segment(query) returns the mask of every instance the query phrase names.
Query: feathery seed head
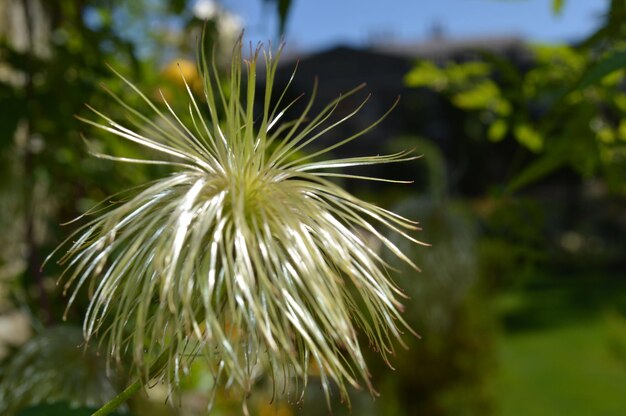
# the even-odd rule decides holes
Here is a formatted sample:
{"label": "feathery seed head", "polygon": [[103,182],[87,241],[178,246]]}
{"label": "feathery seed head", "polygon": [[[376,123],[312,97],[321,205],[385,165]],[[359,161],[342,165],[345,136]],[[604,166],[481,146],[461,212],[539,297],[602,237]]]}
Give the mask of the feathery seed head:
{"label": "feathery seed head", "polygon": [[[217,383],[237,386],[247,392],[261,371],[275,379],[306,380],[311,362],[315,365],[327,394],[330,382],[335,382],[345,397],[347,384],[356,386],[363,381],[372,390],[357,333],[357,326],[386,360],[406,325],[399,312],[401,291],[388,278],[384,261],[363,237],[367,232],[404,261],[411,263],[372,223],[389,228],[416,242],[407,232],[416,228],[414,222],[353,196],[334,183],[331,177],[357,177],[334,172],[337,168],[412,160],[408,153],[325,160],[318,158],[364,134],[369,128],[304,157],[302,150],[334,127],[356,114],[359,108],[337,122],[330,119],[337,105],[357,89],[337,98],[316,116],[308,117],[315,93],[298,119],[282,123],[281,117],[293,103],[281,106],[284,90],[277,104],[272,106],[273,86],[279,56],[258,48],[244,61],[240,40],[234,49],[230,73],[225,81],[200,49],[199,67],[204,83],[205,104],[197,102],[185,81],[189,101],[187,114],[178,115],[163,97],[164,111],[120,75],[152,111],[147,115],[112,95],[127,112],[126,121],[117,121],[94,109],[100,120],[85,122],[152,151],[161,157],[142,160],[95,154],[100,157],[124,162],[171,165],[174,173],[146,185],[92,219],[72,236],[61,262],[67,265],[64,280],[66,289],[72,288],[70,305],[80,288],[88,284],[91,300],[83,325],[87,340],[99,331],[108,341],[109,354],[116,360],[129,351],[138,372],[146,379],[159,375],[175,387],[193,359],[206,359]],[[265,64],[265,89],[260,116],[255,115],[257,64]],[[148,369],[157,356],[166,357],[156,374]]]}

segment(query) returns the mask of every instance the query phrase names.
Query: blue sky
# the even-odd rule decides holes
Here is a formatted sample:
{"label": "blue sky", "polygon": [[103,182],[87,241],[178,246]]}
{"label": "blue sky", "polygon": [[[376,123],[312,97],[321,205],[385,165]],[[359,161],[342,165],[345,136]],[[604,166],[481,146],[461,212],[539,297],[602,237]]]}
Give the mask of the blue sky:
{"label": "blue sky", "polygon": [[[314,50],[337,44],[366,45],[374,41],[414,42],[427,39],[435,25],[442,27],[446,37],[457,39],[493,36],[518,36],[531,41],[550,42],[564,42],[578,39],[592,31],[607,6],[608,0],[566,0],[561,15],[555,16],[552,12],[552,0],[292,0],[293,4],[287,28],[286,40],[291,48],[303,50]],[[262,0],[220,0],[223,7],[243,17],[248,39],[255,41],[266,41],[275,35],[276,17],[272,7],[264,6]]]}

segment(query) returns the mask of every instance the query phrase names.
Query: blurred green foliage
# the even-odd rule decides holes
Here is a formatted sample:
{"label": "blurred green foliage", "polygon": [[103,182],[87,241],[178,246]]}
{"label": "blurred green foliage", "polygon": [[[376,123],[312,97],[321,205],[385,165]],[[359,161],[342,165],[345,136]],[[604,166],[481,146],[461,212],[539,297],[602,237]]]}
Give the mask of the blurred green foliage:
{"label": "blurred green foliage", "polygon": [[[21,260],[25,288],[43,286],[44,277],[40,271],[44,256],[59,240],[61,233],[57,223],[69,220],[85,208],[115,189],[117,179],[127,180],[132,176],[136,181],[146,179],[137,169],[96,164],[84,157],[85,152],[79,132],[83,129],[73,115],[85,113],[84,102],[90,102],[97,107],[107,101],[98,82],[110,82],[112,88],[121,88],[105,65],[107,61],[114,65],[132,67],[136,76],[142,73],[131,41],[122,39],[109,25],[91,29],[84,20],[86,9],[99,7],[100,1],[93,4],[66,2],[46,3],[45,7],[38,7],[36,2],[13,3],[4,2],[5,7],[14,7],[13,13],[23,13],[31,18],[33,26],[40,25],[48,30],[6,24],[6,31],[0,39],[0,62],[4,65],[0,82],[0,106],[8,111],[8,115],[0,119],[2,144],[0,148],[1,168],[0,198],[13,201],[12,210],[5,216],[21,226],[11,238],[13,244],[21,247],[22,258],[2,258],[4,265]],[[61,302],[46,302],[47,306],[39,317],[45,321],[60,314],[52,309]],[[43,295],[25,291],[29,305]]]}
{"label": "blurred green foliage", "polygon": [[[530,152],[526,163],[513,174],[507,185],[508,191],[516,191],[567,165],[585,178],[599,176],[605,179],[611,190],[622,194],[626,193],[626,124],[623,120],[626,113],[626,81],[624,67],[626,60],[626,46],[620,37],[626,30],[623,23],[626,13],[622,2],[612,1],[605,26],[587,40],[575,45],[536,45],[530,48],[528,62],[514,60],[479,51],[480,59],[476,61],[452,62],[439,66],[422,60],[406,75],[405,82],[410,87],[427,87],[444,94],[453,105],[469,113],[483,124],[485,137],[494,142],[510,137]],[[554,2],[555,10],[560,10],[562,2]]]}
{"label": "blurred green foliage", "polygon": [[99,407],[115,396],[118,388],[110,379],[111,372],[107,372],[105,358],[98,355],[94,349],[81,348],[83,341],[82,331],[78,328],[69,326],[55,326],[42,331],[30,340],[13,356],[8,364],[2,368],[2,379],[0,383],[0,412],[7,416],[18,414],[34,414],[35,410],[22,412],[19,410],[34,406],[55,404],[64,402],[73,408],[88,407]]}

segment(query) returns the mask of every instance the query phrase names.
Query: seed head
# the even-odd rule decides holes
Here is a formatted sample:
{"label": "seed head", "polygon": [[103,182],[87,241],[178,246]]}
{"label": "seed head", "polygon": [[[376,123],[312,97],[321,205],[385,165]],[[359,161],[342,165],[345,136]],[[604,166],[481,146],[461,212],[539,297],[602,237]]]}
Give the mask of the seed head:
{"label": "seed head", "polygon": [[[358,138],[379,122],[336,143],[305,155],[308,146],[332,129],[356,114],[362,105],[346,117],[332,122],[333,110],[356,89],[339,97],[314,117],[309,116],[315,93],[298,119],[283,122],[284,111],[294,103],[282,104],[286,88],[272,106],[273,87],[280,51],[274,56],[260,47],[243,61],[241,41],[235,46],[229,75],[224,79],[202,51],[198,55],[206,102],[198,103],[185,80],[189,112],[177,115],[163,96],[163,111],[121,75],[120,76],[145,102],[149,115],[113,96],[128,114],[125,121],[114,120],[93,108],[99,120],[81,120],[160,155],[142,160],[95,154],[100,157],[126,162],[171,165],[174,173],[141,187],[87,223],[71,238],[61,262],[67,264],[64,287],[72,289],[70,305],[80,288],[89,284],[91,299],[83,325],[87,340],[99,332],[107,341],[110,355],[117,360],[130,351],[136,370],[147,379],[157,375],[175,387],[193,359],[205,359],[216,380],[215,385],[239,386],[246,394],[259,374],[268,373],[273,380],[300,380],[303,391],[312,364],[316,367],[327,395],[331,380],[345,397],[347,385],[371,384],[358,337],[357,326],[386,360],[406,325],[399,312],[401,291],[388,278],[385,263],[366,237],[375,239],[403,261],[410,262],[373,224],[394,230],[417,243],[407,232],[416,228],[413,222],[352,195],[333,182],[332,177],[352,177],[369,180],[381,179],[337,173],[336,169],[413,159],[408,153],[323,160],[322,156]],[[255,109],[257,64],[265,65],[265,88],[260,115]],[[152,360],[165,354],[167,359],[155,375],[148,370]]]}

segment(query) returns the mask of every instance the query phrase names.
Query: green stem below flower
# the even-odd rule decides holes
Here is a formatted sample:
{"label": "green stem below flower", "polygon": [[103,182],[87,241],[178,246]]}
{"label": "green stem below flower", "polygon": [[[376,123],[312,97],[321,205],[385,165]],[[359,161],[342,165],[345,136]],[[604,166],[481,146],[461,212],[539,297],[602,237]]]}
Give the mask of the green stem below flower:
{"label": "green stem below flower", "polygon": [[[131,398],[139,390],[144,386],[143,378],[138,379],[127,387],[127,388],[104,405],[98,410],[91,415],[94,416],[104,416],[108,415],[117,409],[121,405]],[[169,357],[169,353],[170,349],[165,349],[159,356],[150,367],[148,380],[149,379],[153,378],[166,363]]]}

